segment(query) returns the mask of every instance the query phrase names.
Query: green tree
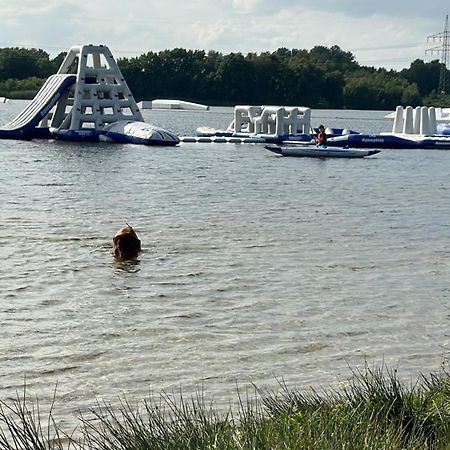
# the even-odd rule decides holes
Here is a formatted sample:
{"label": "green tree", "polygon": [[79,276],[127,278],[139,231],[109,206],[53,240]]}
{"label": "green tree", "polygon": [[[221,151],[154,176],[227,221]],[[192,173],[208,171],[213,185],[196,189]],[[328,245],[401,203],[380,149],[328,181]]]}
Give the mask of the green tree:
{"label": "green tree", "polygon": [[290,78],[290,92],[291,100],[289,103],[297,105],[315,107],[326,107],[328,100],[325,93],[328,89],[326,81],[326,73],[322,68],[306,59],[300,58],[296,58],[289,63]]}
{"label": "green tree", "polygon": [[51,67],[51,71],[52,73],[56,73],[64,60],[67,54],[67,52],[60,52],[55,58],[50,61]]}
{"label": "green tree", "polygon": [[439,84],[439,80],[442,64],[436,60],[426,63],[422,59],[417,59],[410,65],[409,69],[403,69],[400,73],[403,77],[411,83],[415,83],[418,87],[421,96],[428,96],[433,90],[437,90]]}
{"label": "green tree", "polygon": [[163,62],[157,53],[149,52],[138,57],[129,59],[119,59],[118,64],[129,86],[137,100],[148,100],[160,97],[164,95],[165,76]]}
{"label": "green tree", "polygon": [[312,48],[309,54],[311,61],[327,71],[338,71],[344,73],[351,71],[357,70],[359,66],[355,61],[354,55],[350,52],[342,51],[339,46],[335,45],[329,48],[322,46],[316,46]]}
{"label": "green tree", "polygon": [[[241,53],[222,54],[216,51],[188,50],[181,48],[146,53],[137,57],[119,59],[118,63],[129,85],[137,100],[172,97],[214,104],[278,104],[327,108],[392,109],[399,104],[416,106],[425,101],[429,103],[437,102],[439,96],[435,93],[442,65],[437,60],[427,64],[420,60],[414,61],[409,68],[400,72],[361,66],[356,62],[352,53],[341,50],[338,46],[317,46],[309,51],[305,50],[280,48],[273,52],[249,53],[245,56]],[[0,85],[3,95],[16,96],[32,95],[49,75],[56,72],[66,54],[61,53],[51,61],[47,52],[37,49],[3,48],[0,52]]]}
{"label": "green tree", "polygon": [[0,81],[0,96],[19,99],[28,99],[33,98],[42,86],[45,80],[40,78],[34,77],[30,77],[22,80],[11,79]]}
{"label": "green tree", "polygon": [[448,107],[450,104],[450,95],[448,94],[437,93],[434,89],[428,96],[423,99],[423,103],[425,106],[444,107]]}
{"label": "green tree", "polygon": [[217,67],[216,74],[216,80],[220,85],[223,98],[228,100],[231,103],[251,103],[252,96],[248,90],[249,85],[256,80],[256,75],[254,65],[240,53],[230,53],[229,55],[225,55],[220,61]]}
{"label": "green tree", "polygon": [[13,79],[23,79],[34,76],[41,77],[47,77],[49,74],[49,55],[42,50],[17,48],[4,48],[0,50],[0,80]]}
{"label": "green tree", "polygon": [[344,92],[344,103],[345,107],[353,109],[378,109],[391,110],[402,104],[417,106],[420,102],[420,96],[418,90],[417,85],[411,84],[396,72],[383,69],[365,69],[357,72],[347,77]]}
{"label": "green tree", "polygon": [[247,86],[248,96],[248,102],[254,104],[269,104],[286,103],[286,99],[288,92],[287,86],[288,82],[287,77],[287,73],[283,57],[278,51],[273,53],[265,52],[258,55],[254,53],[248,54],[246,58],[247,62],[253,66],[252,73],[252,79],[248,81]]}

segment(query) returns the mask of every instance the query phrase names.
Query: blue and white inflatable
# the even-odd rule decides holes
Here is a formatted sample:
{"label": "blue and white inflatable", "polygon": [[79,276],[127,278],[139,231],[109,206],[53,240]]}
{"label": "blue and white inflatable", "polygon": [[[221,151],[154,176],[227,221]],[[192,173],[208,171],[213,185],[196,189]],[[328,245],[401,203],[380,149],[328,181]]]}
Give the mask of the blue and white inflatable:
{"label": "blue and white inflatable", "polygon": [[328,141],[330,145],[342,147],[357,148],[369,148],[412,149],[450,149],[450,123],[446,122],[450,119],[450,115],[445,115],[442,110],[425,106],[413,108],[410,105],[405,108],[398,106],[395,112],[389,114],[384,118],[393,119],[392,133],[370,134],[350,134],[346,136],[331,137]]}
{"label": "blue and white inflatable", "polygon": [[108,125],[101,131],[100,140],[104,141],[150,145],[165,145],[170,146],[177,145],[180,141],[178,136],[164,129],[143,122],[131,121],[119,121]]}
{"label": "blue and white inflatable", "polygon": [[[175,145],[179,143],[178,136],[168,131],[146,123],[128,86],[112,54],[107,46],[82,45],[71,48],[56,74],[49,78],[35,97],[15,119],[0,129],[0,139],[18,139],[51,138],[73,141],[101,141],[154,145]],[[77,67],[76,75],[69,72],[76,63]]]}
{"label": "blue and white inflatable", "polygon": [[336,147],[357,148],[397,149],[450,149],[450,136],[436,135],[418,135],[396,134],[389,134],[352,134],[345,136],[339,136],[328,139],[329,144]]}

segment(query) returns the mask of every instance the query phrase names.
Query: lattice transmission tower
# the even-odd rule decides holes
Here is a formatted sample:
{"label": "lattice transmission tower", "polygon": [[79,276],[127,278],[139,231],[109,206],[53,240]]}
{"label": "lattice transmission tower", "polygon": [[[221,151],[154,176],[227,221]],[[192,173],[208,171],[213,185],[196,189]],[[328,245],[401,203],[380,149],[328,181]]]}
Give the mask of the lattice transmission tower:
{"label": "lattice transmission tower", "polygon": [[439,42],[442,44],[428,49],[427,48],[426,53],[432,54],[436,53],[441,55],[441,68],[439,82],[438,93],[443,94],[449,94],[449,81],[447,73],[447,68],[449,60],[450,48],[450,34],[448,26],[448,14],[446,15],[444,31],[427,37],[427,41],[435,43]]}

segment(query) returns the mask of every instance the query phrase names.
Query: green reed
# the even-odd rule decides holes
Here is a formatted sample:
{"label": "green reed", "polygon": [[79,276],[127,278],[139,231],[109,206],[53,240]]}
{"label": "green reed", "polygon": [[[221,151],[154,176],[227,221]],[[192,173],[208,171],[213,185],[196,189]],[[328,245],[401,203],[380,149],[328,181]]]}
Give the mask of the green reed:
{"label": "green reed", "polygon": [[79,430],[69,435],[61,430],[54,419],[51,410],[46,418],[41,417],[38,404],[27,402],[25,394],[10,403],[0,401],[0,449],[11,450],[89,449],[108,450],[234,449],[238,450],[251,449],[294,449],[399,450],[450,449],[450,373],[445,370],[428,376],[420,375],[415,384],[406,387],[399,379],[396,371],[383,368],[352,372],[350,380],[338,390],[317,390],[291,391],[282,381],[277,393],[256,389],[254,396],[237,392],[238,407],[221,413],[200,393],[187,399],[180,395],[176,397],[165,393],[134,405],[124,398],[117,409],[108,404],[96,404],[87,415],[80,416]]}

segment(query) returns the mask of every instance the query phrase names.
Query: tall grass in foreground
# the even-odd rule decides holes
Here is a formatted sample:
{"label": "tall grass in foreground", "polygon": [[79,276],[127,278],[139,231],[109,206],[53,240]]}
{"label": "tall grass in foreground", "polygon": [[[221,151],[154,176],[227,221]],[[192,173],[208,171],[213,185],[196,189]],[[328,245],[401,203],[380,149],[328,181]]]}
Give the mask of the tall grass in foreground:
{"label": "tall grass in foreground", "polygon": [[413,449],[450,449],[450,373],[444,370],[438,374],[421,375],[415,385],[406,387],[398,380],[397,372],[382,368],[355,372],[347,385],[339,391],[289,391],[283,383],[279,393],[257,390],[257,399],[253,402],[247,394],[244,400],[238,391],[239,407],[235,412],[230,409],[227,413],[218,413],[212,404],[207,404],[201,394],[191,398],[175,400],[172,396],[163,394],[157,399],[145,400],[135,407],[125,399],[117,410],[106,404],[99,404],[91,410],[90,415],[80,417],[80,437],[76,438],[60,430],[51,412],[45,420],[40,416],[38,407],[29,406],[23,397],[11,403],[0,402],[0,449],[13,450],[39,449],[112,450],[203,449],[342,449],[351,450],[374,449],[378,450]]}

